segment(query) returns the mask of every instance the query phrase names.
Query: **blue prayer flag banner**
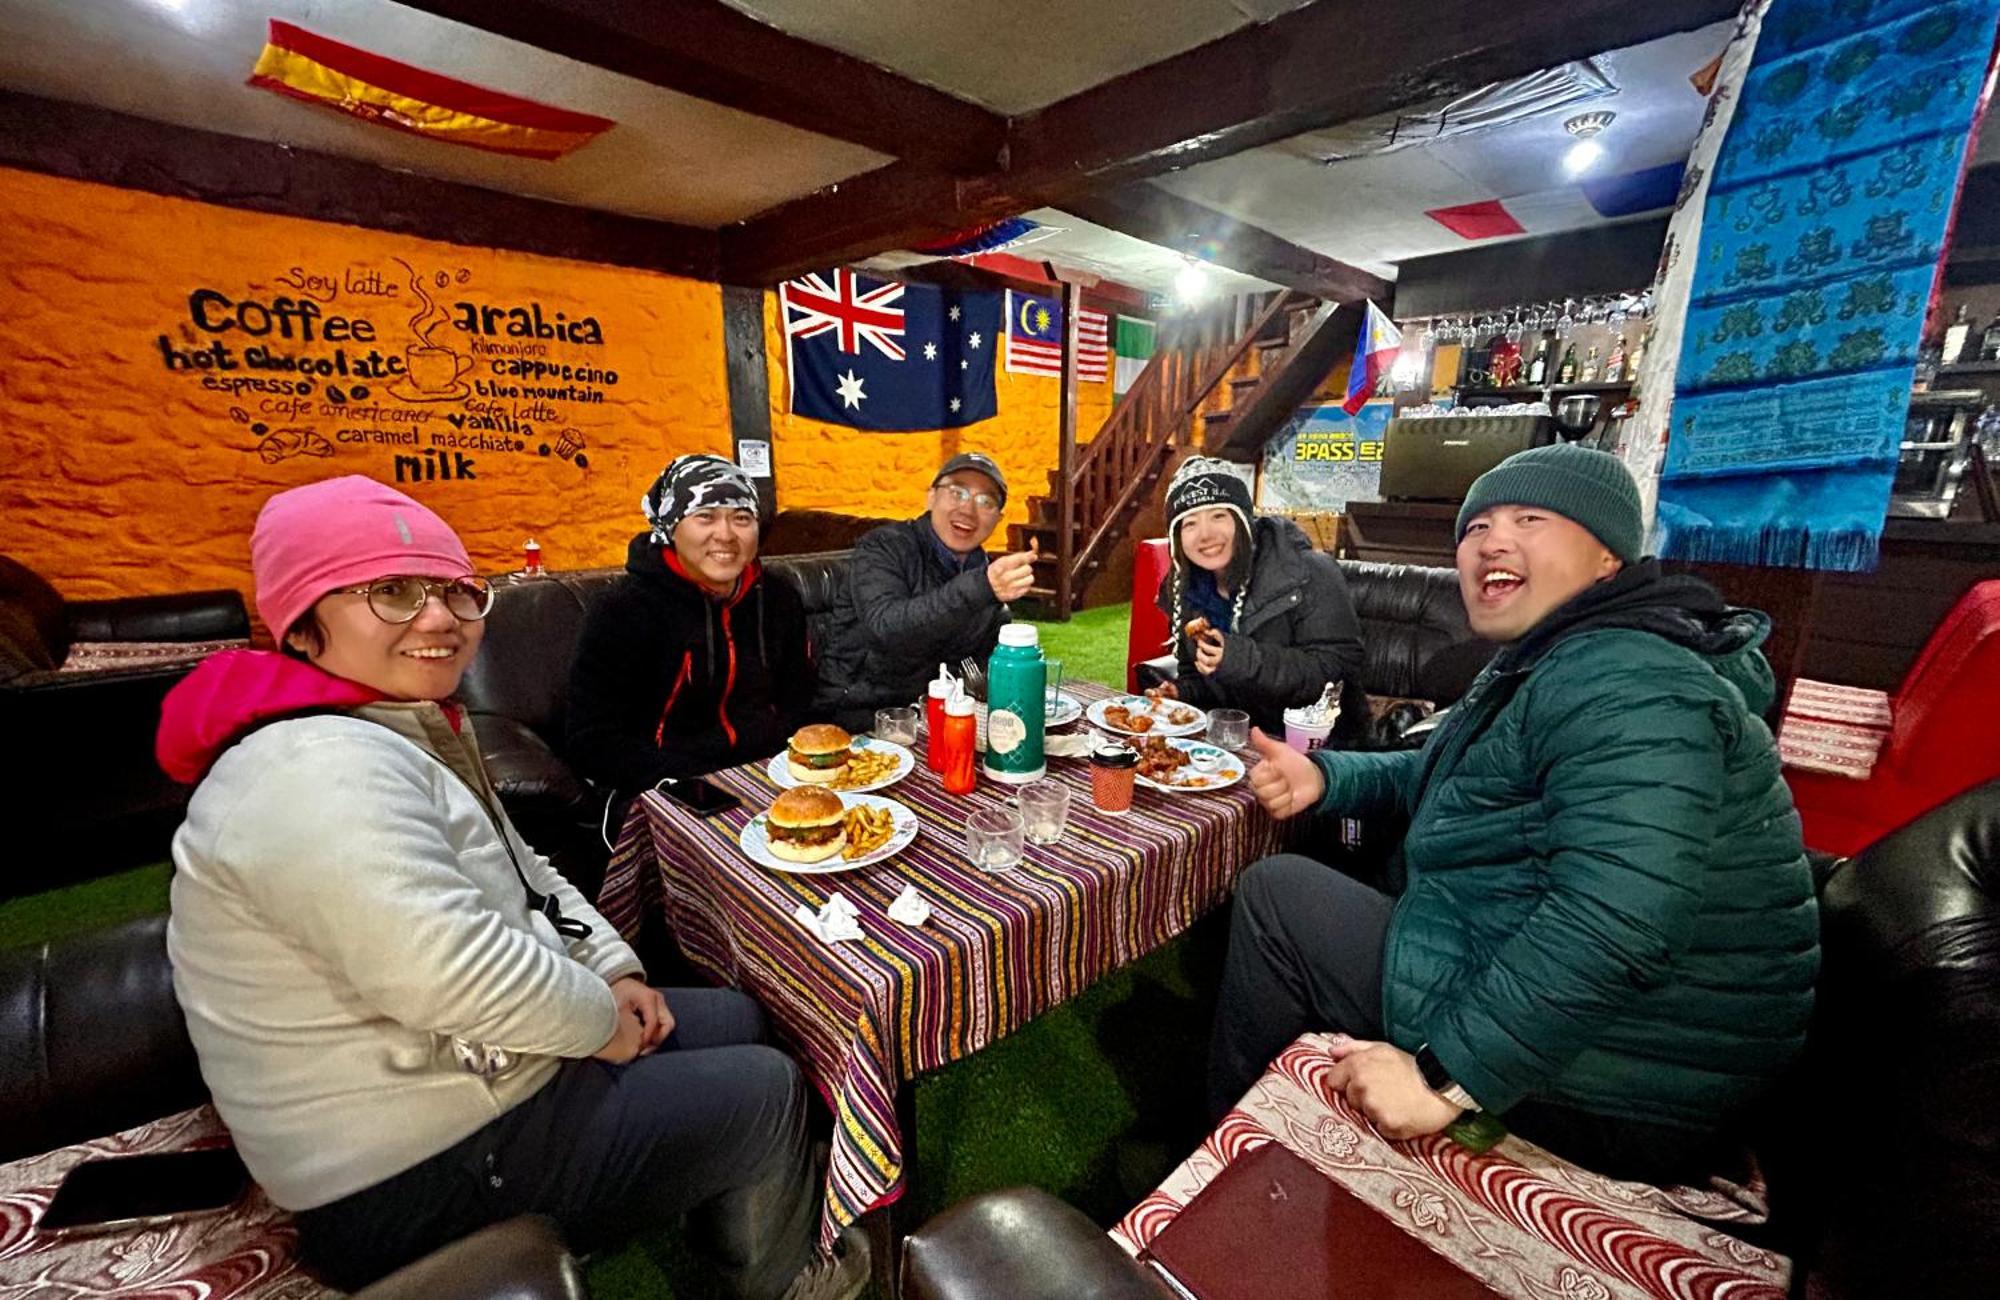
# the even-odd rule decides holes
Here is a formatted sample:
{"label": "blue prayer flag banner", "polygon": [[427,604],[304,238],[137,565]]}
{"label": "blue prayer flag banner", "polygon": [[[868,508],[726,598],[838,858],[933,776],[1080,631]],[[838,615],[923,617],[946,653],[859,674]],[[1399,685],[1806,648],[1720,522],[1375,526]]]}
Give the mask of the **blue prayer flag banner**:
{"label": "blue prayer flag banner", "polygon": [[1710,178],[1675,379],[1675,395],[1657,508],[1663,557],[1852,571],[1872,568],[1897,466],[1922,327],[1985,78],[1999,0],[1889,0],[1830,8],[1824,0],[1774,0],[1762,14],[1753,58]]}
{"label": "blue prayer flag banner", "polygon": [[871,278],[844,268],[787,282],[780,289],[793,413],[869,431],[920,431],[964,426],[998,414],[993,359],[1001,324],[1001,294],[993,291],[956,291]]}

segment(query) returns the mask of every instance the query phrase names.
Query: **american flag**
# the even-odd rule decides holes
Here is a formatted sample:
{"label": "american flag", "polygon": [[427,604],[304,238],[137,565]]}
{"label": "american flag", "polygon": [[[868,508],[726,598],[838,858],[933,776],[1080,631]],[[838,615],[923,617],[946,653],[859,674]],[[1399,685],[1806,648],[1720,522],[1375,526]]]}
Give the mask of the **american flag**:
{"label": "american flag", "polygon": [[[1005,367],[1009,372],[1060,376],[1064,328],[1060,299],[1006,291],[1008,326]],[[1078,379],[1088,382],[1104,382],[1110,375],[1109,316],[1080,307],[1078,334]]]}
{"label": "american flag", "polygon": [[836,330],[839,351],[858,355],[863,341],[893,360],[902,361],[906,355],[900,341],[904,333],[905,312],[892,306],[904,295],[905,285],[891,281],[868,290],[860,290],[855,272],[842,268],[833,272],[834,282],[829,284],[825,276],[815,273],[786,283],[781,291],[787,318],[787,333],[794,339],[805,340]]}

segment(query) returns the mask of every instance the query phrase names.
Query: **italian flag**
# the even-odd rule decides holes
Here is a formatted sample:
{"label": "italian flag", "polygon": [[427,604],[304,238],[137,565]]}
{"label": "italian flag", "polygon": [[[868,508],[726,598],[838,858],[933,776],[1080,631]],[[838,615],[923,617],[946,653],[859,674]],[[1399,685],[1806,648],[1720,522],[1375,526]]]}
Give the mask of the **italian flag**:
{"label": "italian flag", "polygon": [[1156,343],[1156,327],[1153,321],[1117,315],[1114,344],[1115,363],[1114,395],[1123,395],[1138,378],[1153,354]]}

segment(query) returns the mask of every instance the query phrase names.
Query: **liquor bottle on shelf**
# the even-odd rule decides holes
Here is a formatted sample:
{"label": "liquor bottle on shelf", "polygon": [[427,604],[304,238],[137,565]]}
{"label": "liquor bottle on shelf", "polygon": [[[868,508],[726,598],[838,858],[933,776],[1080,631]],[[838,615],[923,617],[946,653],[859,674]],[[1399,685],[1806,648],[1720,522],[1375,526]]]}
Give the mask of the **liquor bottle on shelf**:
{"label": "liquor bottle on shelf", "polygon": [[1941,360],[1943,365],[1953,365],[1964,359],[1965,348],[1969,340],[1970,327],[1967,306],[1962,302],[1958,307],[1952,323],[1944,332]]}
{"label": "liquor bottle on shelf", "polygon": [[1567,345],[1558,368],[1557,382],[1566,385],[1576,382],[1577,368],[1577,360],[1573,341]]}
{"label": "liquor bottle on shelf", "polygon": [[1536,386],[1543,384],[1547,376],[1550,348],[1549,339],[1545,336],[1540,341],[1527,372],[1527,383]]}
{"label": "liquor bottle on shelf", "polygon": [[1588,350],[1587,356],[1580,373],[1580,382],[1589,384],[1597,382],[1600,371],[1597,347],[1593,345]]}
{"label": "liquor bottle on shelf", "polygon": [[1626,347],[1623,334],[1615,335],[1615,341],[1606,363],[1602,380],[1607,383],[1621,383],[1626,377]]}
{"label": "liquor bottle on shelf", "polygon": [[1626,377],[1629,381],[1636,382],[1638,377],[1648,339],[1649,329],[1642,329],[1637,340],[1631,348],[1626,363]]}
{"label": "liquor bottle on shelf", "polygon": [[1982,335],[1978,360],[1985,361],[2000,360],[2000,315],[1996,315],[1994,321],[1988,325]]}

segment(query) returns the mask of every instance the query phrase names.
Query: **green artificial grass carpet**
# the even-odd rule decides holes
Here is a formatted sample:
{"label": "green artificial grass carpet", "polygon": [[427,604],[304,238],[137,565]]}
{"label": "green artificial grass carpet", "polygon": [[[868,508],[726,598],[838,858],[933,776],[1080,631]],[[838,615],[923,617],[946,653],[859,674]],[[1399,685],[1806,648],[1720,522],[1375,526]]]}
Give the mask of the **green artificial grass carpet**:
{"label": "green artificial grass carpet", "polygon": [[1126,650],[1131,605],[1127,603],[1097,607],[1079,612],[1066,622],[1037,621],[1045,657],[1063,659],[1066,679],[1086,679],[1123,691],[1126,681]]}
{"label": "green artificial grass carpet", "polygon": [[167,911],[171,866],[164,862],[58,889],[0,901],[0,950],[51,941]]}

